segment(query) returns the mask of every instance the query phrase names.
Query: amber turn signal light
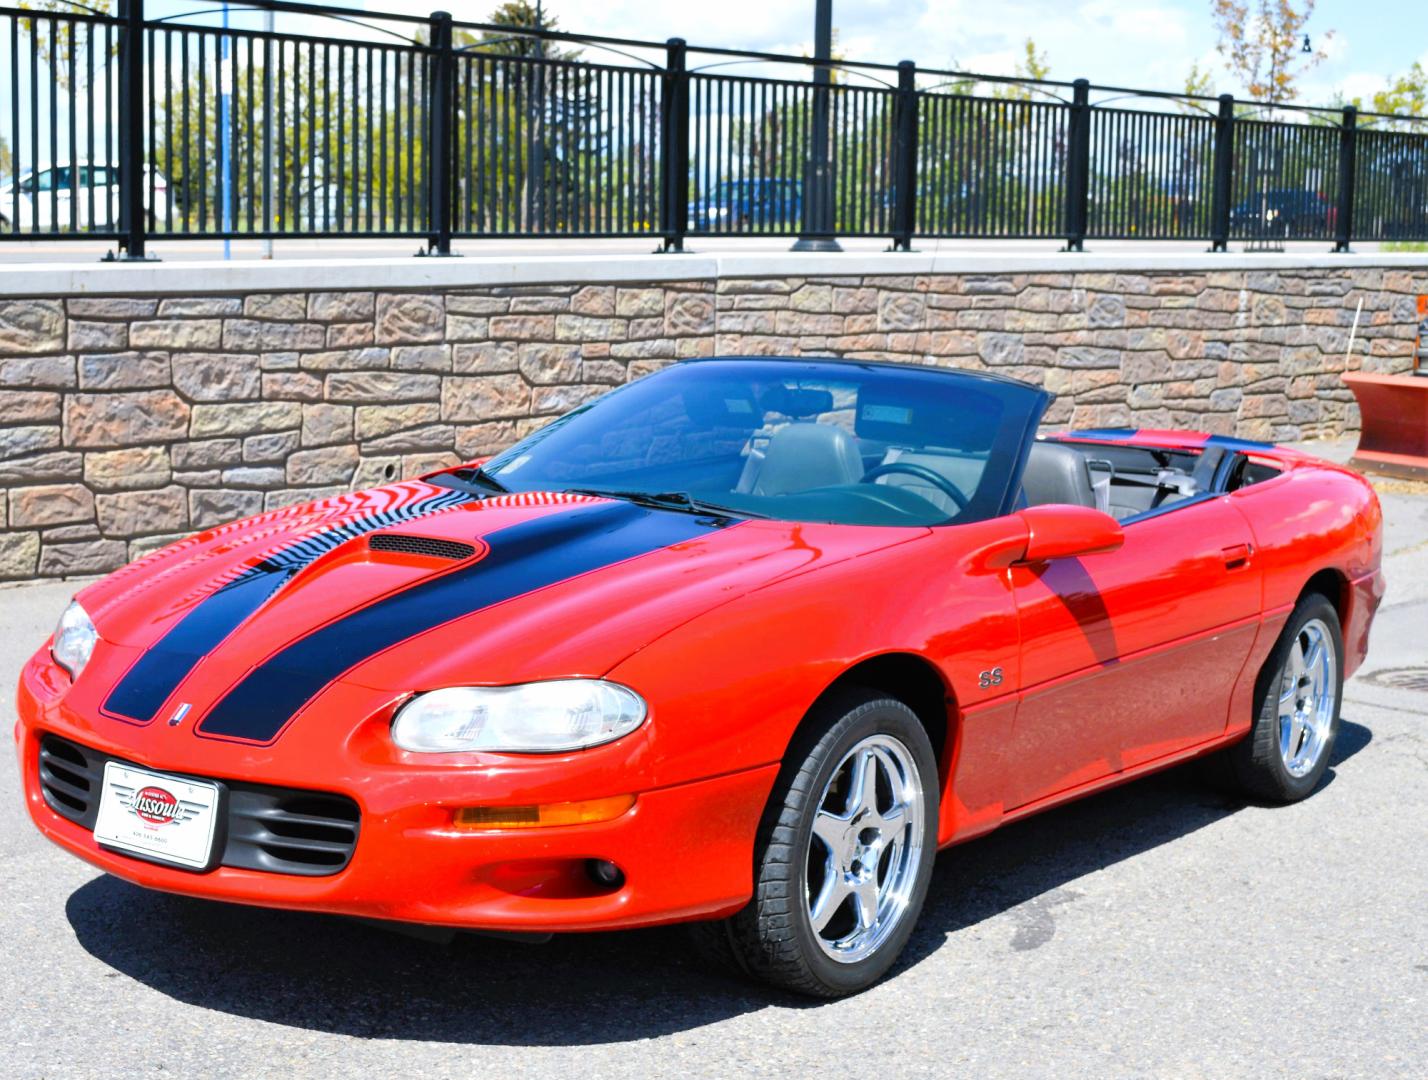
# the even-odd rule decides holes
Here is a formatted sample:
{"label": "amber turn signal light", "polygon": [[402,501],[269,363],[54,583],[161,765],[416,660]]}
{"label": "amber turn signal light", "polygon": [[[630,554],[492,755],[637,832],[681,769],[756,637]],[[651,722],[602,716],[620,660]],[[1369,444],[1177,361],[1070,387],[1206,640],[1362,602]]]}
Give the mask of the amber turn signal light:
{"label": "amber turn signal light", "polygon": [[453,822],[458,829],[510,829],[578,825],[608,821],[620,817],[632,808],[636,800],[633,794],[598,799],[536,805],[512,806],[482,806],[457,808]]}

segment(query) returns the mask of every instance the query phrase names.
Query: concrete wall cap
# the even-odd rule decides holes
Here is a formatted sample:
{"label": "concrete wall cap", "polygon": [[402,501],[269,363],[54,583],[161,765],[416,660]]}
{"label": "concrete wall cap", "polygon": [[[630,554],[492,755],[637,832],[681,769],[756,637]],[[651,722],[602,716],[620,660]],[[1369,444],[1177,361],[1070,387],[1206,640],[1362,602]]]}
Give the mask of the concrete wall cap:
{"label": "concrete wall cap", "polygon": [[25,263],[0,266],[0,297],[39,297],[228,294],[305,291],[458,289],[508,285],[650,282],[774,277],[871,277],[927,274],[968,275],[1027,273],[1183,273],[1254,270],[1422,269],[1425,257],[1419,253],[1332,254],[1325,251],[1309,253],[1114,253],[941,252],[924,250],[907,253],[774,253],[643,255],[628,254],[485,256],[445,259],[414,258],[252,261],[176,261],[121,265],[86,263]]}

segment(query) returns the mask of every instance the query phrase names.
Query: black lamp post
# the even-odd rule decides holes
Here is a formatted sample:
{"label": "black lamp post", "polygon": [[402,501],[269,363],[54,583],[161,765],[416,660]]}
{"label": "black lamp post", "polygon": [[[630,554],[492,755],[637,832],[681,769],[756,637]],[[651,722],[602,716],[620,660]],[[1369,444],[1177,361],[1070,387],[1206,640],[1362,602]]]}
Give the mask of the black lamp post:
{"label": "black lamp post", "polygon": [[810,155],[804,169],[802,201],[802,232],[791,250],[798,251],[842,251],[834,236],[832,170],[830,161],[829,126],[831,74],[830,70],[832,29],[831,0],[816,0],[814,58],[817,65],[813,74],[812,126]]}

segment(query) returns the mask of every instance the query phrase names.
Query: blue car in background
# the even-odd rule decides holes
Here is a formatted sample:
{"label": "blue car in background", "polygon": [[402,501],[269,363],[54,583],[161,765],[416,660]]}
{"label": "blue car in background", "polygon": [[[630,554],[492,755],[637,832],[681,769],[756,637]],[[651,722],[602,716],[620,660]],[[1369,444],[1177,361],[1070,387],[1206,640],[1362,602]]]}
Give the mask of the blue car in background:
{"label": "blue car in background", "polygon": [[720,182],[710,191],[690,202],[688,210],[688,225],[691,232],[788,231],[799,229],[802,220],[801,181],[789,179],[750,179]]}
{"label": "blue car in background", "polygon": [[1270,189],[1256,192],[1231,209],[1231,223],[1237,234],[1255,237],[1313,238],[1333,234],[1337,220],[1337,206],[1321,192],[1304,189]]}

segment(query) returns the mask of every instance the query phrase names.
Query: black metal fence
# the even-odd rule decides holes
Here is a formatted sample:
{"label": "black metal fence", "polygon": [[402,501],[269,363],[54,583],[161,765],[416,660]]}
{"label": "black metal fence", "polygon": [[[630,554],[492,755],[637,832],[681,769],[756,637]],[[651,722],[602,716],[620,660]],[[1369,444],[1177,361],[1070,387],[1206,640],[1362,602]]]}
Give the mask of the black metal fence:
{"label": "black metal fence", "polygon": [[342,37],[216,26],[212,7],[188,16],[148,20],[141,0],[120,0],[118,15],[0,8],[0,62],[8,61],[8,100],[0,117],[0,239],[112,238],[129,258],[143,257],[149,238],[419,237],[433,253],[448,253],[454,237],[651,237],[676,250],[691,236],[882,236],[907,249],[915,236],[1062,239],[1074,251],[1093,238],[1207,241],[1222,251],[1232,239],[1323,240],[1345,250],[1352,240],[1428,240],[1428,120],[1213,99],[1050,81],[1028,81],[838,60],[832,83],[815,83],[809,59],[455,22],[443,12],[424,19],[272,0],[252,0],[242,8],[333,20]]}

